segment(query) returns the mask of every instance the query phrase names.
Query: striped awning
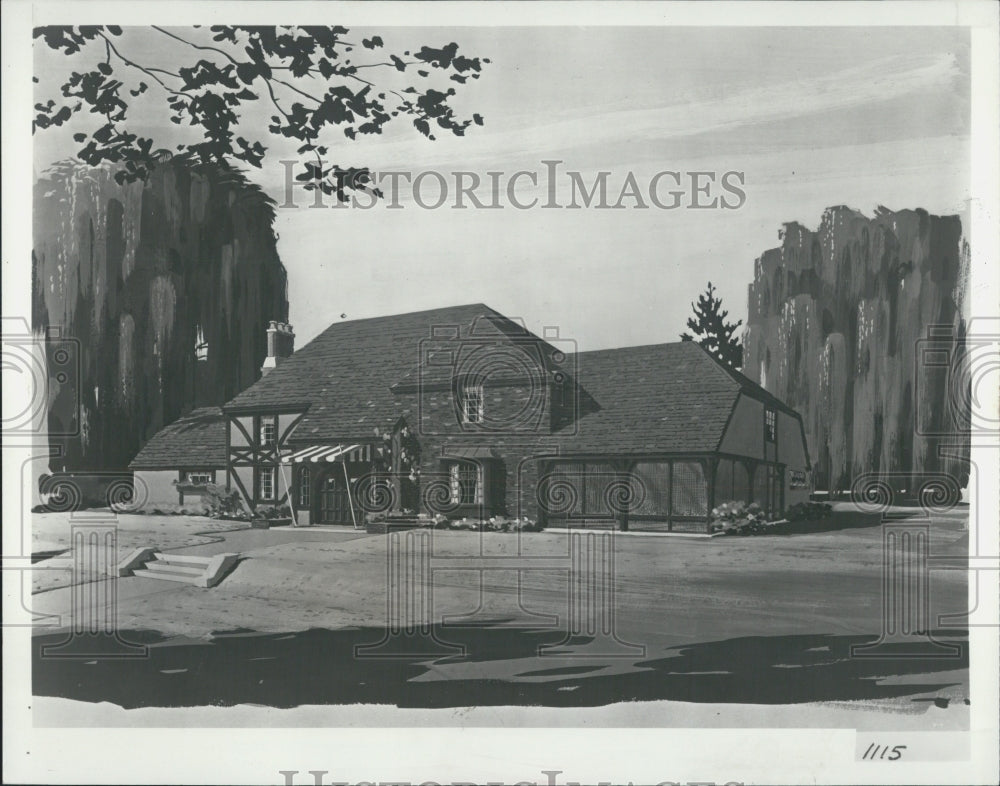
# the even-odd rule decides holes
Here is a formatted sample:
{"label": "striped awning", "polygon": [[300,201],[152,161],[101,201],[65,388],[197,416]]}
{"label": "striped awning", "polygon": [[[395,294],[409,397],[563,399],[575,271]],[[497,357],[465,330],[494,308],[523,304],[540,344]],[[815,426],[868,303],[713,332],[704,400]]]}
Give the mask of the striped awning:
{"label": "striped awning", "polygon": [[317,445],[304,448],[282,457],[281,461],[285,464],[308,462],[371,462],[371,446],[358,444],[345,445],[339,444],[337,445]]}

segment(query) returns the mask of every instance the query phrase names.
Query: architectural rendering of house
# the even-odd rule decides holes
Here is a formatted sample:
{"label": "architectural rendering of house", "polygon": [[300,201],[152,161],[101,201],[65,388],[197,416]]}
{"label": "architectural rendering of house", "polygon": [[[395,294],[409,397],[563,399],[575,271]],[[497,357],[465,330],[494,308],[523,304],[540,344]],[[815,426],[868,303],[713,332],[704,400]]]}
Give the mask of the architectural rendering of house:
{"label": "architectural rendering of house", "polygon": [[365,515],[398,511],[458,518],[499,515],[626,529],[706,531],[713,506],[733,500],[756,501],[773,517],[790,504],[807,499],[809,464],[801,418],[795,411],[691,341],[577,353],[550,328],[543,338],[485,305],[477,304],[399,315],[335,323],[301,349],[293,352],[291,327],[272,322],[262,377],[218,411],[194,413],[157,434],[131,464],[139,478],[158,489],[168,480],[184,487],[214,471],[216,482],[238,490],[250,507],[288,504],[296,524],[361,524]]}

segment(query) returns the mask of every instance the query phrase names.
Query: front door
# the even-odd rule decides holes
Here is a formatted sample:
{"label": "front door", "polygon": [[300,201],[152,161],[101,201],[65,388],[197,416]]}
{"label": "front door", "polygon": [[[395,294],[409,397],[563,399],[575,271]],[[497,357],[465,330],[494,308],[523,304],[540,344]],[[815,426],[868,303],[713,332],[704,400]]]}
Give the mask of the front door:
{"label": "front door", "polygon": [[319,523],[340,524],[352,524],[351,508],[342,465],[337,464],[335,468],[330,470],[321,481],[320,487],[318,519]]}

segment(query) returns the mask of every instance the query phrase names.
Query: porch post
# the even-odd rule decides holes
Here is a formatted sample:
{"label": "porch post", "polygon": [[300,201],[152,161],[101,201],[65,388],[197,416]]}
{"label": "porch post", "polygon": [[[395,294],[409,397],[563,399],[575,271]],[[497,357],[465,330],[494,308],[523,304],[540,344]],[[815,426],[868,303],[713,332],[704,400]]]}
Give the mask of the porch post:
{"label": "porch post", "polygon": [[712,515],[712,511],[715,506],[715,496],[716,472],[719,461],[717,457],[713,457],[702,462],[706,472],[707,496],[706,525],[706,533],[711,535]]}
{"label": "porch post", "polygon": [[[535,498],[537,502],[537,523],[543,528],[547,527],[549,523],[548,506],[547,502],[548,498],[548,489],[545,484],[549,483],[549,476],[551,469],[551,462],[539,458],[535,463],[538,474]],[[519,508],[517,513],[522,513]]]}
{"label": "porch post", "polygon": [[626,484],[626,488],[622,488],[622,495],[615,498],[621,501],[619,507],[615,510],[618,529],[623,532],[628,531],[629,523],[628,516],[630,505],[631,486],[630,481],[631,470],[634,466],[636,462],[626,459],[615,462],[616,473],[618,482]]}
{"label": "porch post", "polygon": [[670,533],[673,529],[673,509],[674,498],[673,475],[673,461],[667,461],[667,474],[668,478],[667,487],[668,491],[667,508],[667,529]]}
{"label": "porch post", "polygon": [[400,457],[401,445],[401,440],[398,430],[392,434],[390,445],[391,454],[390,459],[389,475],[393,493],[391,513],[401,513],[403,507],[402,494],[401,463]]}

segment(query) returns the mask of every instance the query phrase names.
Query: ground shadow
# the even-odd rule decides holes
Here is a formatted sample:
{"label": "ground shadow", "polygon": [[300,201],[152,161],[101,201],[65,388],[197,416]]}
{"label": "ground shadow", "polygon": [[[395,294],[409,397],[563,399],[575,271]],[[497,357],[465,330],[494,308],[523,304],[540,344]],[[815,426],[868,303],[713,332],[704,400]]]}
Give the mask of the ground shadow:
{"label": "ground shadow", "polygon": [[[775,524],[757,536],[807,534],[822,533],[850,529],[860,529],[878,527],[885,523],[886,518],[883,513],[858,510],[844,509],[833,511],[825,516],[813,519],[793,521],[783,521]],[[895,523],[932,523],[936,530],[961,530],[965,525],[962,519],[929,518],[920,507],[906,510],[894,510],[889,520]]]}
{"label": "ground shadow", "polygon": [[[91,702],[108,701],[126,708],[253,704],[282,707],[310,704],[376,703],[410,707],[482,706],[487,705],[598,706],[621,701],[668,699],[678,701],[781,704],[835,700],[883,699],[924,694],[957,684],[954,672],[969,666],[963,631],[951,631],[936,638],[961,646],[958,658],[851,658],[851,646],[873,643],[878,636],[810,635],[743,637],[660,650],[657,657],[624,661],[536,656],[539,646],[556,644],[564,635],[559,631],[518,628],[450,628],[433,630],[438,639],[466,647],[466,654],[437,658],[356,658],[354,646],[376,643],[386,634],[381,628],[315,629],[294,633],[261,634],[246,630],[219,632],[213,640],[168,639],[153,631],[122,631],[120,639],[148,646],[146,658],[54,658],[41,656],[41,646],[60,645],[66,635],[37,636],[33,640],[33,693]],[[513,678],[500,679],[498,665],[520,658],[528,659]],[[463,664],[463,679],[447,679],[448,664]],[[94,652],[99,643],[90,641],[83,651]]]}

